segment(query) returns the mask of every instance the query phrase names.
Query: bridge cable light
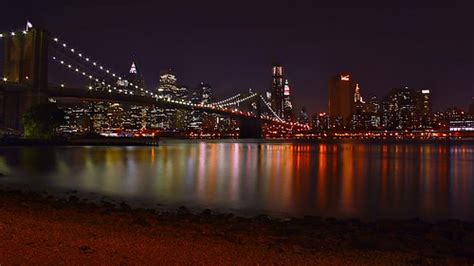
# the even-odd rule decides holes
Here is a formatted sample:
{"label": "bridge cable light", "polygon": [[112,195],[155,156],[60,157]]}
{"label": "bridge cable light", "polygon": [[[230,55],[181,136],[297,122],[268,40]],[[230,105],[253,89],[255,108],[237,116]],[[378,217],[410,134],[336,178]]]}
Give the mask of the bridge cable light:
{"label": "bridge cable light", "polygon": [[[108,88],[112,88],[108,90],[111,94],[112,90],[112,89],[115,91],[122,92],[122,90],[118,90],[117,87],[111,85],[107,83],[104,82],[106,81],[101,81],[101,84],[105,85]],[[66,65],[69,69],[72,69],[74,67],[70,64],[67,64],[62,60],[60,61],[62,65]],[[130,93],[126,90],[123,92],[126,94],[132,94],[132,95],[134,94],[130,92]],[[94,77],[95,76],[89,75],[88,74],[89,79],[94,79]],[[75,72],[80,72],[79,68],[74,68]],[[54,61],[58,62],[58,60],[56,57],[52,57]],[[95,78],[96,83],[97,82],[100,82],[98,78]],[[83,75],[87,75],[86,72],[82,72]],[[92,85],[87,88],[91,89]]]}
{"label": "bridge cable light", "polygon": [[[117,78],[117,76],[119,80],[122,80],[122,77],[117,75],[114,73],[111,74],[112,71],[110,69],[106,69],[103,65],[100,65],[96,62],[98,61],[93,61],[93,63],[92,64],[97,67],[97,66],[102,70],[113,77],[113,78]],[[90,60],[90,58],[86,56],[82,53],[77,54],[75,49],[70,49],[65,51],[69,51],[75,55],[80,57],[81,58],[85,59],[85,61],[89,62]],[[65,43],[63,43],[62,47],[66,47],[68,45]],[[58,39],[56,38],[53,39],[56,43]],[[131,85],[133,85],[132,83]]]}
{"label": "bridge cable light", "polygon": [[[81,58],[87,62],[92,61],[92,65],[107,73],[109,75],[116,79],[117,78],[119,79],[117,80],[122,80],[122,77],[114,73],[109,69],[105,68],[104,66],[99,64],[97,61],[93,61],[87,56],[82,53],[76,53],[76,50],[73,48],[69,49],[65,49],[65,50],[70,52],[75,55]],[[148,92],[146,89],[140,88],[136,85],[135,88],[145,92],[149,95],[153,97],[158,97],[158,95],[153,93]],[[62,42],[62,45],[60,44],[64,48],[68,46],[65,42]],[[59,38],[54,38],[53,41],[55,42],[59,42]],[[89,79],[94,79],[91,75],[89,75]],[[85,72],[83,72],[83,76],[86,76]],[[133,86],[133,83],[130,83],[130,86]],[[98,81],[97,77],[95,80],[98,82]]]}

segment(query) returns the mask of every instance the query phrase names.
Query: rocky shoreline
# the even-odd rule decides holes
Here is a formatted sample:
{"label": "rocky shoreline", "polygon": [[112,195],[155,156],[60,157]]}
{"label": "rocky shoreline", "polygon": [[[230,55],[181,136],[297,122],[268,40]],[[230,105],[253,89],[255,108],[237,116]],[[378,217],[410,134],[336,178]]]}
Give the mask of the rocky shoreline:
{"label": "rocky shoreline", "polygon": [[68,262],[74,264],[93,263],[102,264],[156,264],[188,264],[192,263],[207,264],[364,264],[461,264],[472,265],[474,261],[474,223],[452,220],[435,223],[430,223],[419,220],[388,220],[372,222],[364,222],[357,220],[339,220],[331,218],[309,217],[281,220],[266,216],[247,218],[205,210],[200,213],[193,213],[184,207],[174,210],[158,212],[152,209],[133,209],[123,201],[119,206],[107,201],[97,204],[80,199],[72,193],[67,200],[31,192],[1,191],[0,196],[0,264],[52,264]]}

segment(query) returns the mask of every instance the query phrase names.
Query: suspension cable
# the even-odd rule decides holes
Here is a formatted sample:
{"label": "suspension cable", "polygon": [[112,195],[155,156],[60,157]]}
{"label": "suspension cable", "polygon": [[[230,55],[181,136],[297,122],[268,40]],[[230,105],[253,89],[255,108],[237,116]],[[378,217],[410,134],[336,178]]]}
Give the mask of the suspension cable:
{"label": "suspension cable", "polygon": [[240,93],[238,94],[233,96],[229,98],[219,101],[220,102],[210,103],[213,105],[220,105],[230,101],[239,97],[240,97]]}

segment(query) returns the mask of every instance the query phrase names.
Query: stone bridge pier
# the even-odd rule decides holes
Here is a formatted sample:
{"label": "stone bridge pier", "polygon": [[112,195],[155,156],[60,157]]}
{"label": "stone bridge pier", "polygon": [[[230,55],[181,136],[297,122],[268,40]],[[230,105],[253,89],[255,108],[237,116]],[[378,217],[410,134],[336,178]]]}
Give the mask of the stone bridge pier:
{"label": "stone bridge pier", "polygon": [[46,31],[39,29],[32,29],[24,34],[17,34],[13,36],[7,36],[3,39],[4,51],[3,74],[0,81],[0,126],[22,130],[21,117],[30,106],[47,101],[47,96],[45,92],[48,87],[48,35]]}

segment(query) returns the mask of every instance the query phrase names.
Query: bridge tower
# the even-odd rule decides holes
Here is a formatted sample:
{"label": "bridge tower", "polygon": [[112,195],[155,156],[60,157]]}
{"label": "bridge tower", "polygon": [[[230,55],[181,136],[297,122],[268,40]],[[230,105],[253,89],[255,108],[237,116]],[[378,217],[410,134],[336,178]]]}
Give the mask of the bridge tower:
{"label": "bridge tower", "polygon": [[4,42],[5,56],[3,64],[3,80],[0,86],[0,125],[11,128],[21,130],[21,117],[30,106],[47,101],[47,96],[45,93],[48,87],[48,49],[49,37],[47,32],[41,29],[33,28],[26,32],[14,34],[10,34],[4,38]]}
{"label": "bridge tower", "polygon": [[[256,105],[256,110],[255,108],[256,113],[256,117],[250,118],[240,118],[239,124],[240,126],[240,138],[262,138],[262,123],[260,119],[261,117],[261,107],[260,98],[258,94],[256,97],[254,97],[252,102],[249,103],[255,103]],[[244,95],[244,97],[246,96],[248,95]]]}

